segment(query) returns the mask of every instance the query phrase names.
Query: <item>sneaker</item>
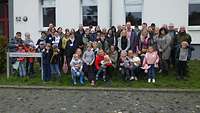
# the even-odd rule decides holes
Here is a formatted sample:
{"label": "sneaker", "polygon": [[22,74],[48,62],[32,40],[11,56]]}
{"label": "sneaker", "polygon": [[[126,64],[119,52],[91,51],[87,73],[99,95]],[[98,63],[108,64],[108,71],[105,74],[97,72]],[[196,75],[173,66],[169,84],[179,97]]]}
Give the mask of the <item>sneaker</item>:
{"label": "sneaker", "polygon": [[158,73],[162,73],[162,69],[160,69]]}
{"label": "sneaker", "polygon": [[96,80],[98,80],[98,75],[96,75]]}
{"label": "sneaker", "polygon": [[95,83],[92,79],[91,84],[92,87],[93,85],[94,87]]}
{"label": "sneaker", "polygon": [[130,79],[130,81],[134,80],[134,79],[133,75]]}
{"label": "sneaker", "polygon": [[136,76],[135,78],[136,82],[138,80]]}
{"label": "sneaker", "polygon": [[76,85],[78,83],[75,82],[72,84]]}
{"label": "sneaker", "polygon": [[105,77],[106,78],[107,77],[103,76],[103,80],[106,81]]}
{"label": "sneaker", "polygon": [[151,79],[148,79],[148,83],[152,82],[151,81]]}
{"label": "sneaker", "polygon": [[152,82],[155,83],[155,79],[152,79]]}

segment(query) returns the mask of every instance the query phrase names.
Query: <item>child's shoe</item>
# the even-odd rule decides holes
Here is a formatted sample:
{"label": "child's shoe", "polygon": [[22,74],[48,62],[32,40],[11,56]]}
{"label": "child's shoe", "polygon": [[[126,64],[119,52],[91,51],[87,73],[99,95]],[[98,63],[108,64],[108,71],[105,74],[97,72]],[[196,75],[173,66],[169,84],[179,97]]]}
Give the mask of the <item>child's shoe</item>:
{"label": "child's shoe", "polygon": [[134,80],[134,79],[133,75],[130,79],[130,81]]}
{"label": "child's shoe", "polygon": [[155,83],[155,79],[152,79],[152,83]]}
{"label": "child's shoe", "polygon": [[92,79],[91,84],[92,87],[93,85],[94,87],[95,83]]}
{"label": "child's shoe", "polygon": [[107,80],[104,78],[106,78],[104,74],[103,79],[105,81]]}
{"label": "child's shoe", "polygon": [[152,82],[151,81],[151,79],[148,79],[148,83]]}

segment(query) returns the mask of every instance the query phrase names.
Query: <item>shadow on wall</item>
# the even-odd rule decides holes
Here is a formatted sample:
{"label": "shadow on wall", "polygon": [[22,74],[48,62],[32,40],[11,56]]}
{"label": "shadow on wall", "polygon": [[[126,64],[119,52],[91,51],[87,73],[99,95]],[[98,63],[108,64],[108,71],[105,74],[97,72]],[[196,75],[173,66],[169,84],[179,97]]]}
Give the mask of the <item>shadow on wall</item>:
{"label": "shadow on wall", "polygon": [[192,58],[190,59],[194,60],[195,59],[200,60],[200,44],[195,44],[191,46],[195,47],[193,48],[195,49],[192,53]]}

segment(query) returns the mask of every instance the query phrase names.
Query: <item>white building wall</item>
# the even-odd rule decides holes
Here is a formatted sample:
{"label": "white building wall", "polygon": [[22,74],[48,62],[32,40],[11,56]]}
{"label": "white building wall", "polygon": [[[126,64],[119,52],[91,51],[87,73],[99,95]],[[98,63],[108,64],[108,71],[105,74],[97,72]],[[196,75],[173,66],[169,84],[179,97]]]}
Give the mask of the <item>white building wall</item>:
{"label": "white building wall", "polygon": [[[33,40],[35,41],[33,42],[36,42],[40,35],[39,31],[40,27],[40,4],[39,0],[13,0],[14,8],[13,12],[14,28],[14,35],[17,32],[22,32],[22,37],[24,40],[24,36],[25,32],[30,32]],[[16,17],[19,17],[24,18],[22,17],[27,16],[29,21],[25,22],[22,20],[19,22],[16,21]]]}
{"label": "white building wall", "polygon": [[187,26],[188,24],[188,5],[189,1],[187,0],[144,0],[143,9],[143,13],[142,18],[143,16],[143,22],[145,22],[149,24],[153,23],[151,22],[158,24],[156,25],[162,26],[164,24],[170,24],[168,23],[172,22],[177,26],[182,26],[180,25]]}
{"label": "white building wall", "polygon": [[121,25],[125,24],[125,11],[124,0],[112,0],[112,25],[117,26],[117,25]]}
{"label": "white building wall", "polygon": [[98,6],[97,5],[98,8],[98,12],[97,10],[98,14],[98,26],[99,24],[101,28],[108,28],[110,24],[110,0],[98,0],[98,4],[97,2]]}
{"label": "white building wall", "polygon": [[80,15],[81,9],[80,4],[80,0],[56,0],[56,26],[65,28],[69,28],[69,29],[73,28],[77,29],[79,25],[81,22],[81,13]]}

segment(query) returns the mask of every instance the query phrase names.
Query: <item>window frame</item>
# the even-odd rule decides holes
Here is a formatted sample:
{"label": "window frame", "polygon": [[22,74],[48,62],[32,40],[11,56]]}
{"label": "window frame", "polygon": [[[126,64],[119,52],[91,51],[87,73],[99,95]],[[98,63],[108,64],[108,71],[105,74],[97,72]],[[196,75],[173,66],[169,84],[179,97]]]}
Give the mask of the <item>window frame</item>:
{"label": "window frame", "polygon": [[[144,0],[136,0],[133,2],[130,1],[132,0],[124,0],[124,10],[125,18],[125,22],[128,22],[126,21],[127,15],[126,17],[127,13],[140,13],[141,11],[141,25],[139,24],[136,26],[141,26],[142,24],[143,16],[143,12]],[[127,11],[127,7],[132,7],[130,6],[134,7],[132,6],[139,7],[137,6],[141,7],[141,10],[139,11]],[[131,26],[135,26],[135,22],[134,25]]]}
{"label": "window frame", "polygon": [[188,23],[187,21],[188,25],[188,30],[193,30],[191,31],[200,30],[200,24],[198,25],[189,25],[189,12],[190,8],[189,10],[190,4],[199,4],[200,6],[200,1],[198,0],[189,0],[188,7]]}
{"label": "window frame", "polygon": [[97,16],[96,14],[97,18],[97,22],[96,25],[98,25],[98,0],[94,1],[94,4],[89,3],[91,4],[84,4],[83,0],[81,0],[80,4],[81,8],[80,7],[81,12],[80,10],[81,16],[80,15],[81,19],[81,23],[84,27],[88,28],[86,27],[90,27],[88,26],[90,25],[84,26],[83,20],[84,18],[82,17],[87,16],[96,16],[94,15],[83,15],[83,7],[88,6],[88,7],[92,6],[96,6],[97,8]]}
{"label": "window frame", "polygon": [[47,5],[43,4],[43,1],[45,0],[41,0],[41,2],[40,6],[41,6],[40,10],[41,16],[40,14],[41,18],[40,21],[41,19],[40,23],[41,21],[41,28],[43,28],[39,31],[43,31],[43,30],[48,28],[48,26],[46,27],[45,28],[44,23],[43,18],[44,20],[43,15],[44,17],[43,12],[43,8],[55,8],[55,25],[53,26],[56,26],[56,0],[52,0],[55,1],[54,4],[49,4]]}

